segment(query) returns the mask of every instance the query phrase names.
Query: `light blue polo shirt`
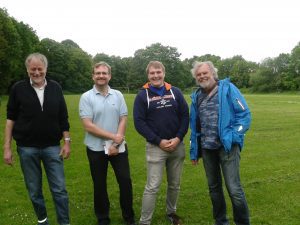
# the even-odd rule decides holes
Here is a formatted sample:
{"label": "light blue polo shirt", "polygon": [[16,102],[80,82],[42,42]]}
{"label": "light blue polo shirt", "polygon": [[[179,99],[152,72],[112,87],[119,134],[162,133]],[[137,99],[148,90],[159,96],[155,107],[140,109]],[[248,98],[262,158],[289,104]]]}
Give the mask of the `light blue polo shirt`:
{"label": "light blue polo shirt", "polygon": [[[124,97],[120,91],[109,88],[107,96],[101,95],[94,85],[93,89],[86,92],[81,96],[79,104],[79,112],[80,118],[90,118],[94,124],[101,128],[105,130],[113,133],[117,133],[120,117],[128,115],[128,112]],[[90,149],[94,151],[104,151],[105,139],[103,139],[86,132],[84,142],[86,146]]]}

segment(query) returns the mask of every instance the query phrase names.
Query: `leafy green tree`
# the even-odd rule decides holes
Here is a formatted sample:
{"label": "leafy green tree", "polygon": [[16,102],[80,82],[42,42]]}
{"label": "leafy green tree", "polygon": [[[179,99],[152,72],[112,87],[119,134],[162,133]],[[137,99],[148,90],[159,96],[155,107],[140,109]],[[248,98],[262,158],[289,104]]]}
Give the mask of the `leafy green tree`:
{"label": "leafy green tree", "polygon": [[208,54],[206,54],[202,56],[195,56],[189,59],[186,59],[185,61],[187,60],[187,63],[189,63],[191,68],[195,61],[201,62],[210,61],[213,63],[216,68],[218,68],[220,64],[221,60],[221,57],[214,55]]}
{"label": "leafy green tree", "polygon": [[278,78],[279,80],[278,71],[275,63],[275,59],[271,58],[267,58],[263,60],[263,61],[260,65],[258,70],[254,73],[252,75],[250,79],[251,89],[254,92],[266,92],[279,91],[278,86]]}
{"label": "leafy green tree", "polygon": [[225,59],[220,62],[219,63],[218,72],[220,80],[226,77],[230,77],[231,81],[240,88],[245,87],[249,87],[250,74],[254,72],[257,68],[257,64],[253,62],[248,62],[241,56],[233,56],[235,57]]}
{"label": "leafy green tree", "polygon": [[275,72],[271,67],[261,66],[256,72],[252,74],[250,78],[251,90],[253,92],[270,92],[279,91],[279,89],[277,89],[276,82],[275,82],[277,78],[278,78],[276,73]]}
{"label": "leafy green tree", "polygon": [[24,22],[18,22],[14,19],[11,20],[13,21],[15,28],[16,28],[21,40],[20,39],[21,45],[22,55],[20,56],[23,61],[24,61],[27,56],[32,53],[36,51],[40,41],[33,28],[28,25],[23,23]]}
{"label": "leafy green tree", "polygon": [[38,48],[38,51],[46,56],[48,60],[48,67],[47,76],[53,79],[61,84],[63,88],[65,88],[65,84],[67,71],[67,61],[68,59],[67,54],[67,50],[63,45],[58,42],[55,41],[48,38],[44,38],[46,39],[42,39]]}
{"label": "leafy green tree", "polygon": [[300,90],[300,41],[296,47],[292,50],[290,59],[289,72],[292,82],[290,86],[291,86],[290,90]]}
{"label": "leafy green tree", "polygon": [[170,82],[171,84],[183,89],[186,85],[190,79],[190,75],[188,74],[180,60],[180,53],[178,53],[177,48],[172,47],[168,46],[164,46],[159,43],[155,43],[150,46],[146,47],[146,49],[140,49],[135,52],[132,61],[130,69],[129,79],[129,85],[131,89],[139,89],[147,80],[146,71],[145,71],[147,64],[151,61],[156,60],[161,62],[164,64],[166,71],[166,79],[165,77],[166,82]]}
{"label": "leafy green tree", "polygon": [[76,93],[81,93],[86,91],[91,88],[92,84],[91,74],[92,58],[85,52],[75,43],[72,45],[66,44],[66,42],[62,42],[62,43],[65,47],[67,50],[67,57],[68,57],[66,74],[65,89],[71,92]]}
{"label": "leafy green tree", "polygon": [[63,89],[70,92],[76,93],[80,93],[87,90],[91,87],[91,57],[81,49],[79,47],[77,44],[70,40],[67,40],[60,43],[50,39],[43,39],[40,44],[39,51],[44,54],[47,58],[49,62],[48,71],[48,76],[60,83]]}
{"label": "leafy green tree", "polygon": [[25,60],[20,58],[22,54],[22,44],[20,36],[14,24],[13,20],[9,16],[6,10],[0,8],[0,75],[1,79],[0,86],[0,94],[4,94],[8,92],[8,87],[10,87],[13,82],[17,81],[20,77],[21,60]]}
{"label": "leafy green tree", "polygon": [[107,63],[111,66],[112,72],[112,78],[110,82],[110,86],[113,88],[128,87],[127,80],[128,75],[129,71],[129,67],[127,61],[118,56],[109,56],[103,53],[97,53],[93,59],[93,62],[96,63],[102,61],[106,62]]}

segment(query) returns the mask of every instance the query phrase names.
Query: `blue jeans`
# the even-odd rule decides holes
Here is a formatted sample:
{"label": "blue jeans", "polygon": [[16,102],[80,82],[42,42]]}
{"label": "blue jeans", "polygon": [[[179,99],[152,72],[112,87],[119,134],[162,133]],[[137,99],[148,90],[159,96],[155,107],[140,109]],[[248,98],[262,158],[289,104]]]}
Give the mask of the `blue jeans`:
{"label": "blue jeans", "polygon": [[202,150],[203,162],[208,182],[209,190],[210,195],[213,207],[213,214],[216,224],[217,225],[228,225],[229,222],[226,216],[226,205],[222,185],[222,180],[221,169],[223,174],[226,187],[230,197],[232,205],[233,211],[233,215],[234,221],[236,225],[250,225],[249,216],[249,212],[245,195],[240,182],[240,176],[239,172],[240,162],[240,150],[238,146],[234,145],[229,153],[222,148],[214,150]]}
{"label": "blue jeans", "polygon": [[25,183],[36,214],[39,221],[43,221],[47,217],[47,213],[44,199],[42,191],[42,168],[41,164],[42,162],[47,176],[48,182],[52,195],[55,205],[56,210],[57,220],[60,225],[65,224],[69,224],[69,216],[68,195],[65,186],[65,178],[64,173],[63,160],[61,156],[59,156],[60,150],[60,146],[53,146],[42,148],[30,147],[26,147],[18,146],[17,149],[19,156],[22,170],[24,177]]}

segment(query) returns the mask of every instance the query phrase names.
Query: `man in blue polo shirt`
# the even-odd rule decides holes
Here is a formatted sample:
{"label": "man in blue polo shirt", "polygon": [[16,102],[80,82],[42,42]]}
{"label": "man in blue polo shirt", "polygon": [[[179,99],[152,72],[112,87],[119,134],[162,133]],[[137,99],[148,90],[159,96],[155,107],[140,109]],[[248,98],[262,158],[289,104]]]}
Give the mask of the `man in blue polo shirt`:
{"label": "man in blue polo shirt", "polygon": [[86,133],[84,141],[87,147],[87,154],[89,161],[91,174],[94,186],[94,209],[99,225],[106,225],[110,224],[109,212],[110,204],[108,197],[106,180],[107,174],[108,162],[110,162],[114,171],[118,183],[120,188],[120,203],[122,210],[122,214],[123,218],[128,225],[135,225],[132,196],[132,182],[131,182],[129,165],[127,147],[124,143],[124,139],[128,113],[126,104],[123,95],[118,91],[110,88],[108,84],[111,78],[111,68],[105,61],[94,64],[92,77],[94,84],[93,88],[82,95],[80,101],[79,106],[80,116]]}

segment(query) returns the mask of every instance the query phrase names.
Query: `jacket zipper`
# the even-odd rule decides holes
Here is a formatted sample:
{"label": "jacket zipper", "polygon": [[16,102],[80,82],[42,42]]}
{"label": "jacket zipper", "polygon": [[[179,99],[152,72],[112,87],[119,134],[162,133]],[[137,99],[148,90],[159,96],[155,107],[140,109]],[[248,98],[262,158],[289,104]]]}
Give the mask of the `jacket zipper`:
{"label": "jacket zipper", "polygon": [[239,104],[243,111],[245,111],[245,107],[244,106],[238,98],[236,98],[237,103]]}

